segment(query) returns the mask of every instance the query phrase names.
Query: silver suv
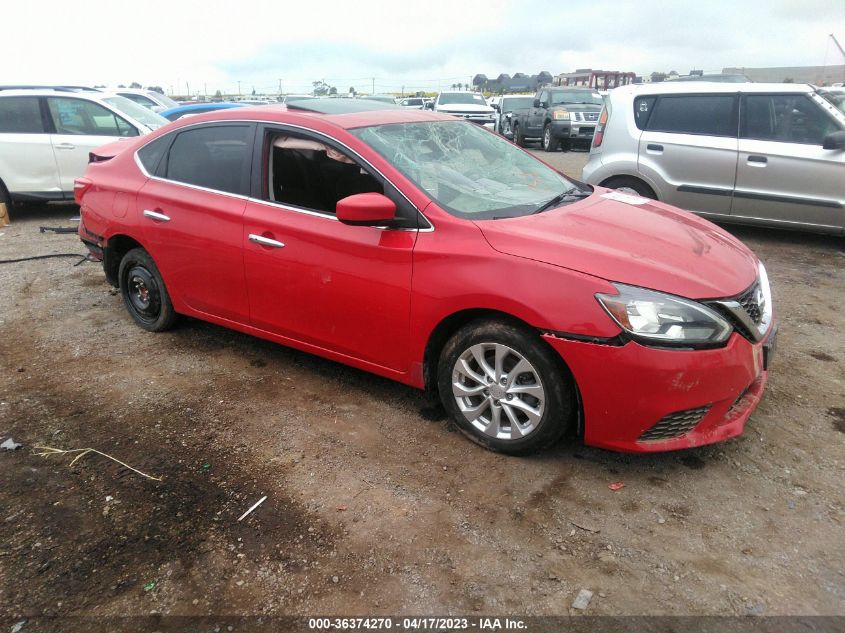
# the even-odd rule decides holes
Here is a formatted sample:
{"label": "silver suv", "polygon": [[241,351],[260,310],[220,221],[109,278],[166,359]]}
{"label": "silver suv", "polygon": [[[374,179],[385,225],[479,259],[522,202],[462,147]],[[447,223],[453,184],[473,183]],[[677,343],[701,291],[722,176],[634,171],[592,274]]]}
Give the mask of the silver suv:
{"label": "silver suv", "polygon": [[608,95],[582,176],[589,183],[623,190],[683,208],[717,221],[801,229],[837,234],[845,234],[845,114],[821,96],[812,86],[795,84],[730,84],[673,82],[615,88]]}

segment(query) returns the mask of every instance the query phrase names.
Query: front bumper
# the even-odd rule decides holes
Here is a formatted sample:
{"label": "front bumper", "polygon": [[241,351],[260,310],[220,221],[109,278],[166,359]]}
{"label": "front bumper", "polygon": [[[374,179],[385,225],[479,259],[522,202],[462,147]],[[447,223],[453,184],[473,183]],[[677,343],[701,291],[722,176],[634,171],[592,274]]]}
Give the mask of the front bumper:
{"label": "front bumper", "polygon": [[[776,331],[774,325],[765,340],[754,344],[737,333],[733,334],[725,347],[711,350],[672,350],[647,347],[631,341],[621,345],[606,345],[563,338],[546,332],[543,337],[562,357],[571,370],[579,389],[583,410],[584,444],[625,452],[654,452],[689,448],[723,441],[741,434],[747,420],[760,402],[768,377],[768,371],[764,364],[764,347]],[[671,437],[646,432],[672,416],[707,408],[691,429]]]}
{"label": "front bumper", "polygon": [[559,140],[575,140],[582,139],[586,141],[591,141],[596,127],[595,123],[587,123],[569,120],[570,121],[551,121],[551,129],[553,137]]}

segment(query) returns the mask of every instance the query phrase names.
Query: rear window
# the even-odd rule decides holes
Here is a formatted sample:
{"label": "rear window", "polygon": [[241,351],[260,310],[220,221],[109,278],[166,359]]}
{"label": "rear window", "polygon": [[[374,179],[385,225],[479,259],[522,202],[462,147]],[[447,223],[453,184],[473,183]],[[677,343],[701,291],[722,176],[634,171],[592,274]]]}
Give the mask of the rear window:
{"label": "rear window", "polygon": [[169,151],[165,172],[167,179],[203,187],[214,190],[239,194],[246,193],[247,172],[252,126],[247,125],[233,126],[222,126],[218,125],[187,130],[178,134]]}
{"label": "rear window", "polygon": [[137,151],[138,158],[146,170],[150,175],[155,175],[162,158],[166,152],[173,135],[169,135],[159,138],[147,144]]}
{"label": "rear window", "polygon": [[639,97],[634,100],[634,117],[637,127],[642,130],[646,129],[647,124],[654,107],[657,97],[655,96],[647,96],[645,97]]}
{"label": "rear window", "polygon": [[5,97],[0,99],[0,133],[43,133],[44,129],[40,109],[38,97]]}
{"label": "rear window", "polygon": [[653,111],[648,119],[646,130],[677,133],[716,136],[737,136],[736,99],[734,95],[665,95],[659,97]]}

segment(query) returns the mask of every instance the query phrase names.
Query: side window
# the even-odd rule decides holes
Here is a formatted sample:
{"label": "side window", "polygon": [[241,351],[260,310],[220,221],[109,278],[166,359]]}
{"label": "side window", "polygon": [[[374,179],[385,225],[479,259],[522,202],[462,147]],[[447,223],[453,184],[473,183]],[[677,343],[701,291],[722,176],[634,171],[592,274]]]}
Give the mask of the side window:
{"label": "side window", "polygon": [[647,96],[643,97],[637,97],[634,101],[634,119],[637,126],[640,130],[646,129],[650,116],[657,98],[654,96]]}
{"label": "side window", "polygon": [[6,97],[0,99],[0,133],[45,133],[38,97]]}
{"label": "side window", "polygon": [[104,136],[126,137],[138,135],[138,131],[122,118],[110,110],[96,103],[82,99],[52,97],[48,99],[49,109],[57,134]]}
{"label": "side window", "polygon": [[149,175],[158,175],[157,170],[163,157],[167,151],[172,135],[166,135],[155,140],[143,146],[137,153],[139,159]]}
{"label": "side window", "polygon": [[794,95],[745,95],[741,134],[743,138],[807,144],[821,145],[825,136],[838,129],[834,121],[828,117],[818,105],[806,96]]}
{"label": "side window", "polygon": [[303,137],[290,136],[280,132],[268,136],[265,154],[266,160],[265,197],[272,201],[333,215],[335,211],[338,200],[354,194],[373,192],[384,194],[384,188],[380,182],[352,159],[336,149],[321,142]]}
{"label": "side window", "polygon": [[732,95],[689,95],[665,96],[659,97],[649,118],[646,129],[652,131],[718,136],[736,136],[737,131],[736,118],[736,97]]}
{"label": "side window", "polygon": [[225,192],[244,194],[246,190],[246,171],[250,154],[252,126],[246,125],[218,126],[192,128],[178,134],[169,151],[164,177],[171,180]]}

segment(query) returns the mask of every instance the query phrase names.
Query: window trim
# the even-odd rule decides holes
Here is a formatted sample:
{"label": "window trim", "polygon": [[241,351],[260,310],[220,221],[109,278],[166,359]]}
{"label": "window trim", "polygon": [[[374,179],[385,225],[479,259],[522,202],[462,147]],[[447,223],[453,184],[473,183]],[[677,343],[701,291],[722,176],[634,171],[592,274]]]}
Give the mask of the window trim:
{"label": "window trim", "polygon": [[[655,132],[669,134],[675,134],[691,136],[702,136],[720,138],[739,138],[739,98],[741,93],[737,92],[687,92],[682,93],[664,93],[653,95],[635,95],[634,99],[641,97],[652,96],[657,97],[652,111],[642,132]],[[731,97],[733,101],[731,120],[733,130],[733,134],[718,134],[695,132],[664,130],[654,129],[650,128],[655,112],[657,112],[663,99],[679,98],[680,97]]]}
{"label": "window trim", "polygon": [[795,92],[786,93],[782,92],[755,92],[753,93],[742,93],[740,101],[739,122],[738,139],[743,140],[789,144],[803,145],[815,147],[821,147],[824,143],[815,143],[803,142],[792,140],[766,139],[744,136],[746,121],[745,110],[746,112],[746,99],[751,96],[755,97],[759,96],[766,97],[802,97],[808,102],[812,104],[822,115],[836,124],[840,131],[844,129],[838,120],[828,112],[817,102],[813,99],[809,93]]}
{"label": "window trim", "polygon": [[[171,180],[149,173],[138,157],[138,151],[149,144],[166,136],[173,136],[189,128],[236,123],[246,123],[255,125],[256,136],[253,142],[252,160],[250,162],[250,169],[255,161],[255,152],[258,141],[257,136],[260,126],[265,125],[286,128],[304,133],[310,133],[337,145],[380,177],[405,199],[412,209],[416,211],[419,223],[417,228],[386,228],[382,230],[434,232],[435,226],[407,196],[407,195],[378,169],[356,151],[341,141],[330,137],[318,131],[296,124],[267,120],[245,119],[235,119],[223,121],[189,123],[165,134],[150,139],[133,152],[133,160],[143,175],[150,179],[212,193],[227,195],[246,200],[313,216],[338,221],[336,217],[292,206],[257,198],[252,195],[242,195]],[[171,139],[166,155],[168,155],[173,141]],[[250,184],[255,176],[250,175]]]}

